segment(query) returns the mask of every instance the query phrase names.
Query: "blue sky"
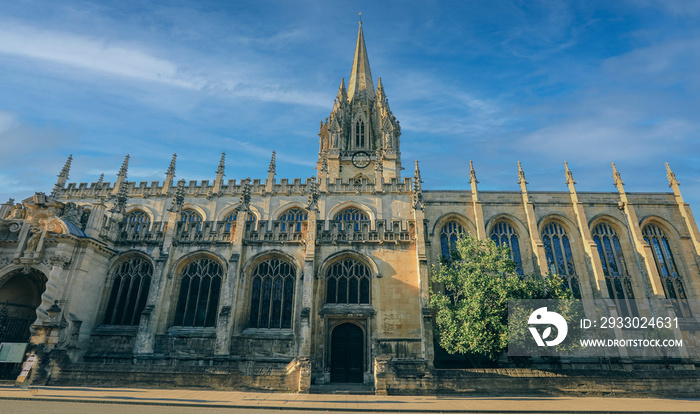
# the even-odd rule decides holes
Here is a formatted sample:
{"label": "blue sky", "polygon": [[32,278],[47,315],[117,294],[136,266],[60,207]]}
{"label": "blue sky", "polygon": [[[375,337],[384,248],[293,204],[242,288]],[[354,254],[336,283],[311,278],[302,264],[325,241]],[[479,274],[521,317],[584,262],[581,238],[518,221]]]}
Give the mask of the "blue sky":
{"label": "blue sky", "polygon": [[68,0],[3,2],[0,21],[0,201],[29,197],[35,191],[49,192],[68,154],[74,154],[70,182],[95,182],[104,171],[106,181],[113,181],[125,155],[130,153],[129,181],[163,180],[171,155],[177,152],[177,179],[213,181],[221,151],[227,152],[226,174],[228,179],[265,178],[271,151],[276,149],[278,179],[315,176],[319,122],[329,114],[341,77],[349,78],[360,9],[374,81],[381,77],[392,109],[402,126],[402,157],[410,177],[413,160],[420,160],[425,189],[467,189],[468,160],[473,160],[482,190],[518,190],[516,161],[522,162],[531,190],[565,191],[563,161],[568,161],[580,191],[613,191],[610,162],[615,161],[628,191],[669,192],[663,163],[669,162],[680,182],[684,197],[696,209],[700,200],[700,70],[700,2],[667,0],[549,2],[529,1],[262,1],[98,2]]}

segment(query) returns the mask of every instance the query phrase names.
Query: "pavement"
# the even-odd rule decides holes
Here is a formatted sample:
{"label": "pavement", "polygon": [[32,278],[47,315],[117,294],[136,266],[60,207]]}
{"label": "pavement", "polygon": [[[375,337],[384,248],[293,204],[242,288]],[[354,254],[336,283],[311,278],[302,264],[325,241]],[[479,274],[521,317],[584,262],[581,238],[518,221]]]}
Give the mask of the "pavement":
{"label": "pavement", "polygon": [[[419,412],[423,413],[438,412],[443,413],[458,412],[547,413],[566,412],[595,413],[666,412],[700,412],[700,396],[696,399],[621,398],[607,397],[504,397],[418,396],[387,396],[344,394],[303,394],[170,389],[114,388],[39,386],[22,389],[12,385],[0,385],[0,400],[11,400],[27,402],[25,412],[33,412],[31,402],[46,402],[118,404],[179,407],[183,412],[185,407],[242,409],[266,411],[289,411],[364,412]],[[4,404],[0,401],[0,413]]]}

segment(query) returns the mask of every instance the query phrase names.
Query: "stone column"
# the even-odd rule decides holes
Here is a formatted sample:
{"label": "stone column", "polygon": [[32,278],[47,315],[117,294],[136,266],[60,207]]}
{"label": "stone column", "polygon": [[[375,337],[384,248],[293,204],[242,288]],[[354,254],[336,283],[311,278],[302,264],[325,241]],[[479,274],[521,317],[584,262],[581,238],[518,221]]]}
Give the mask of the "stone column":
{"label": "stone column", "polygon": [[473,166],[471,159],[469,162],[470,168],[470,178],[469,182],[471,186],[472,202],[473,212],[477,233],[477,237],[481,240],[486,240],[485,227],[485,223],[483,213],[483,208],[482,204],[479,199],[477,185],[478,183]]}
{"label": "stone column", "polygon": [[154,311],[159,303],[164,303],[160,300],[165,294],[164,290],[166,285],[165,280],[165,271],[166,257],[156,262],[146,305],[141,315],[139,326],[133,351],[135,355],[151,355],[154,351],[154,343],[157,325],[156,313]]}
{"label": "stone column", "polygon": [[229,355],[230,353],[233,319],[231,316],[231,311],[233,307],[238,278],[239,258],[240,254],[232,254],[229,264],[227,273],[223,282],[221,291],[220,308],[219,316],[217,322],[216,331],[215,355]]}
{"label": "stone column", "polygon": [[298,354],[308,358],[311,354],[311,313],[313,305],[313,287],[315,279],[315,256],[316,234],[318,211],[316,208],[309,208],[308,223],[306,238],[306,248],[303,267],[303,279],[301,282],[301,309],[299,315],[300,319],[299,330],[299,347]]}
{"label": "stone column", "polygon": [[[654,261],[654,254],[650,246],[644,239],[639,225],[639,221],[634,206],[630,204],[623,186],[624,184],[619,173],[616,168],[613,162],[612,165],[614,184],[618,190],[620,198],[620,207],[624,212],[631,232],[635,247],[643,259],[645,269],[648,275],[651,286],[651,294],[665,297],[663,286]],[[646,282],[644,284],[646,289]]]}
{"label": "stone column", "polygon": [[527,189],[527,182],[519,160],[518,163],[518,183],[521,188],[521,192],[523,200],[523,206],[525,211],[528,228],[530,235],[531,244],[536,261],[534,271],[545,275],[549,270],[547,265],[547,261],[543,243],[539,231],[534,210],[534,204],[530,201]]}
{"label": "stone column", "polygon": [[[572,204],[578,227],[582,238],[584,250],[589,257],[592,268],[594,279],[594,284],[602,298],[610,298],[606,284],[605,277],[595,241],[593,239],[588,224],[587,217],[582,204],[579,200],[575,186],[575,182],[566,162],[565,163],[565,171],[566,183],[569,189]],[[591,297],[587,291],[584,291],[581,297]],[[591,284],[589,280],[586,290],[590,290]]]}

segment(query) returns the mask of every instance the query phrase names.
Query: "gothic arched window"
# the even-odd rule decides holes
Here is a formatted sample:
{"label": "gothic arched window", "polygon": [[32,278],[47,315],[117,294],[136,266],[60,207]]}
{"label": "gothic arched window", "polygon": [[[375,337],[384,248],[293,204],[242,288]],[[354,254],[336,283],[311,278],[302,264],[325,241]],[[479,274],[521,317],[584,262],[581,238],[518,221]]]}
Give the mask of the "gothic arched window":
{"label": "gothic arched window", "polygon": [[286,231],[288,225],[293,231],[297,232],[301,231],[302,225],[308,218],[308,212],[300,208],[290,208],[280,215],[279,220],[282,221],[281,230]]}
{"label": "gothic arched window", "polygon": [[[224,230],[226,232],[230,232],[231,230],[232,223],[233,223],[237,220],[238,212],[237,210],[229,214],[224,218],[224,222],[226,223]],[[255,222],[257,217],[253,214],[249,212],[248,214],[247,221],[250,222]]]}
{"label": "gothic arched window", "polygon": [[326,288],[327,292],[326,303],[355,304],[370,304],[370,279],[371,273],[369,267],[362,262],[352,259],[342,259],[332,264],[328,269],[326,276]]}
{"label": "gothic arched window", "polygon": [[104,325],[138,325],[141,313],[145,307],[150,287],[151,278],[153,273],[153,268],[150,262],[141,258],[131,258],[120,263],[114,272],[111,291],[103,321]]}
{"label": "gothic arched window", "polygon": [[187,230],[196,226],[197,231],[201,230],[202,217],[196,210],[192,209],[186,209],[182,211],[180,221],[184,223],[183,226],[183,230]]}
{"label": "gothic arched window", "polygon": [[630,277],[627,269],[618,235],[610,225],[606,223],[601,223],[594,227],[592,233],[593,239],[596,244],[606,282],[607,289],[610,297],[614,300],[621,315],[622,316],[632,316],[638,314],[634,299],[634,295]]}
{"label": "gothic arched window", "polygon": [[452,220],[447,222],[442,228],[440,234],[440,244],[441,248],[442,258],[446,260],[449,260],[451,256],[451,252],[456,249],[456,242],[459,237],[464,231],[463,226],[456,221]]}
{"label": "gothic arched window", "polygon": [[188,263],[182,270],[180,288],[173,326],[199,327],[215,327],[223,272],[222,265],[208,258],[199,258]]}
{"label": "gothic arched window", "polygon": [[337,213],[334,219],[335,221],[340,223],[340,230],[346,229],[352,227],[356,231],[360,230],[361,221],[367,221],[368,217],[366,213],[358,208],[352,207],[348,207]]}
{"label": "gothic arched window", "polygon": [[643,229],[643,236],[645,240],[651,247],[654,253],[654,260],[667,298],[673,302],[677,315],[688,318],[691,317],[691,313],[682,277],[678,271],[667,237],[660,227],[654,224],[648,224]]}
{"label": "gothic arched window", "polygon": [[504,221],[500,221],[492,227],[490,237],[497,245],[508,247],[510,250],[511,259],[517,264],[516,270],[519,275],[523,275],[523,271],[519,243],[518,235],[510,224]]}
{"label": "gothic arched window", "polygon": [[358,148],[364,148],[365,144],[365,125],[363,121],[364,120],[359,120],[356,122],[355,129],[355,147]]}
{"label": "gothic arched window", "polygon": [[128,214],[127,219],[127,223],[132,227],[138,232],[143,228],[148,228],[150,221],[150,216],[145,212],[141,210],[135,210]]}
{"label": "gothic arched window", "polygon": [[292,320],[296,272],[295,267],[287,261],[275,258],[270,258],[257,265],[252,272],[251,279],[252,284],[249,326],[255,328],[290,329]]}
{"label": "gothic arched window", "polygon": [[559,223],[551,222],[544,227],[542,234],[542,238],[546,255],[548,270],[551,274],[555,274],[561,276],[566,287],[572,290],[575,298],[579,299],[581,298],[578,278],[576,274],[569,236]]}

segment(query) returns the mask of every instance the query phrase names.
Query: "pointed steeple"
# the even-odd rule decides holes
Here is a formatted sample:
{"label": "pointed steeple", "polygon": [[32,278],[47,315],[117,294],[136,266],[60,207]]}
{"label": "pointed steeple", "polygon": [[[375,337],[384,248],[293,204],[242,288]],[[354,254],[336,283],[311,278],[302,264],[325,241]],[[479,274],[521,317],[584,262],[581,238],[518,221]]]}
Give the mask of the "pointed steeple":
{"label": "pointed steeple", "polygon": [[341,82],[339,88],[338,93],[336,97],[336,101],[339,103],[347,102],[348,98],[348,96],[344,80],[344,78],[341,78]]}
{"label": "pointed steeple", "polygon": [[175,171],[177,154],[174,153],[168,168],[166,172],[165,171],[166,177],[162,189],[161,194],[168,194],[169,190],[172,185],[175,175]]}
{"label": "pointed steeple", "polygon": [[176,159],[177,155],[175,152],[172,157],[171,161],[167,170],[166,173],[167,176],[175,176]]}
{"label": "pointed steeple", "polygon": [[365,91],[370,98],[374,98],[374,88],[370,68],[362,27],[362,21],[359,25],[358,35],[354,57],[350,81],[348,87],[348,94],[349,100],[353,100],[355,94],[361,91]]}
{"label": "pointed steeple", "polygon": [[119,196],[120,192],[122,189],[122,183],[126,182],[128,166],[130,156],[127,154],[119,171],[117,175],[117,179],[111,191],[111,196]]}
{"label": "pointed steeple", "polygon": [[216,177],[213,188],[211,191],[210,196],[215,196],[213,195],[219,196],[221,193],[221,188],[223,184],[223,178],[225,175],[225,152],[222,153],[218,167],[216,171]]}
{"label": "pointed steeple", "polygon": [[222,176],[226,174],[224,174],[225,166],[225,152],[222,152],[221,159],[220,157],[220,162],[216,171],[217,176],[218,175],[221,174]]}
{"label": "pointed steeple", "polygon": [[414,210],[423,210],[424,206],[422,190],[422,184],[421,173],[419,167],[418,161],[416,159],[413,181],[413,185],[412,206]]}
{"label": "pointed steeple", "polygon": [[127,154],[123,163],[118,174],[118,177],[121,177],[126,178],[127,174],[129,160],[131,155]]}
{"label": "pointed steeple", "polygon": [[63,188],[67,182],[72,161],[72,153],[68,158],[64,166],[58,176],[58,179],[51,194],[52,198],[53,197],[57,196],[57,192]]}
{"label": "pointed steeple", "polygon": [[624,183],[621,178],[621,176],[616,167],[614,162],[611,163],[613,173],[612,174],[612,175],[614,179],[614,186],[616,186],[620,192],[625,191],[621,188],[624,184]]}
{"label": "pointed steeple", "polygon": [[678,186],[680,184],[676,178],[675,174],[671,169],[669,163],[665,163],[665,165],[667,172],[667,176],[669,183],[669,187],[673,187],[674,185]]}
{"label": "pointed steeple", "polygon": [[384,90],[381,79],[381,77],[378,78],[377,88],[376,92],[377,100],[383,102],[386,100],[386,96]]}
{"label": "pointed steeple", "polygon": [[268,173],[272,173],[274,175],[276,172],[276,151],[272,150],[271,160],[269,164]]}
{"label": "pointed steeple", "polygon": [[564,162],[565,168],[565,176],[566,180],[565,184],[568,185],[572,185],[576,184],[576,183],[570,170],[567,162]]}

